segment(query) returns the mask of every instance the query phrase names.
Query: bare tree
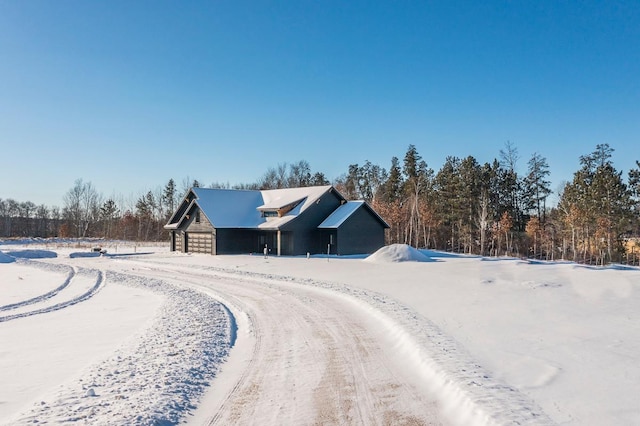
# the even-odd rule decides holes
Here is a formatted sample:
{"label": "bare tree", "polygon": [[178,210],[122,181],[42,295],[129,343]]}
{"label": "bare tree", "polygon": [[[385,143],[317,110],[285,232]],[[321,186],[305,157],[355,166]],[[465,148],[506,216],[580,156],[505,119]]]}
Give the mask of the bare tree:
{"label": "bare tree", "polygon": [[192,188],[201,186],[199,181],[196,179],[191,179],[188,175],[182,180],[181,187],[181,192],[180,194],[176,194],[177,198],[181,198],[185,196],[188,191]]}
{"label": "bare tree", "polygon": [[36,219],[35,230],[35,235],[41,237],[48,237],[48,229],[49,209],[43,204],[37,207],[35,214]]}
{"label": "bare tree", "polygon": [[67,193],[64,198],[65,205],[64,210],[66,219],[72,222],[75,232],[75,237],[85,237],[90,226],[94,222],[99,218],[99,208],[100,196],[90,182],[85,182],[81,179],[77,179],[72,187]]}
{"label": "bare tree", "polygon": [[287,180],[287,186],[292,188],[299,187],[306,187],[310,185],[311,177],[311,171],[310,166],[308,162],[304,160],[300,160],[299,162],[293,163],[289,166],[289,174]]}

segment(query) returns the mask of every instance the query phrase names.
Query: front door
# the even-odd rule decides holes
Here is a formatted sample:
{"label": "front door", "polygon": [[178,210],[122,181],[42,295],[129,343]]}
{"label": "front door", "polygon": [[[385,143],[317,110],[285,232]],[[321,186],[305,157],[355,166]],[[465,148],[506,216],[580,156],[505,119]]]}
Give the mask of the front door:
{"label": "front door", "polygon": [[277,252],[277,232],[261,232],[259,235],[259,248],[258,253],[262,253],[266,245],[269,253],[275,255]]}

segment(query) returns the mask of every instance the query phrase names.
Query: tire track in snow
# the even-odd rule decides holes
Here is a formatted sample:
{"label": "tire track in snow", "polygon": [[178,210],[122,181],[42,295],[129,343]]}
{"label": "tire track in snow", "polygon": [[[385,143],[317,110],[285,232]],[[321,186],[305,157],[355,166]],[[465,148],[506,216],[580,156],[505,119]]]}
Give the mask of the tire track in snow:
{"label": "tire track in snow", "polygon": [[[249,372],[254,368],[257,361],[257,356],[262,349],[262,339],[260,330],[256,330],[256,321],[252,314],[247,314],[247,319],[252,326],[252,332],[254,336],[254,344],[252,354],[246,369],[242,373],[233,387],[224,397],[218,410],[210,417],[204,420],[204,424],[209,426],[219,424],[222,420],[222,416],[223,412],[222,407],[228,406],[231,402],[232,397],[240,392],[240,390],[246,383],[249,379]],[[233,315],[230,309],[231,306],[236,310],[242,309],[243,313],[247,311],[245,306],[243,310],[243,305],[241,301],[233,297],[229,302],[220,301],[227,304],[224,305],[230,315]],[[237,324],[235,318],[233,322]],[[231,298],[228,294],[226,297]]]}
{"label": "tire track in snow", "polygon": [[30,299],[2,306],[0,306],[0,312],[12,310],[33,304],[37,303],[42,302],[53,297],[68,286],[75,275],[77,271],[72,267],[68,267],[69,271],[66,278],[62,284],[58,287],[48,292]]}
{"label": "tire track in snow", "polygon": [[207,388],[227,356],[233,337],[233,322],[224,306],[213,298],[194,289],[172,284],[155,276],[151,277],[140,274],[124,273],[108,269],[106,273],[110,283],[147,290],[164,295],[166,299],[154,320],[143,330],[123,344],[121,348],[107,358],[85,369],[79,377],[61,385],[58,390],[10,420],[12,425],[76,423],[82,424],[137,425],[172,425],[181,423]]}
{"label": "tire track in snow", "polygon": [[[251,395],[256,395],[256,384],[248,384],[251,379],[251,374],[258,368],[259,356],[263,350],[263,333],[260,329],[260,325],[250,307],[239,298],[227,292],[222,292],[217,289],[213,290],[210,286],[204,285],[201,280],[186,279],[183,274],[179,282],[175,280],[175,270],[169,269],[162,265],[164,267],[145,271],[138,270],[126,272],[130,274],[148,277],[150,279],[161,279],[171,285],[194,287],[209,293],[213,292],[213,297],[218,301],[228,314],[232,328],[238,324],[233,312],[242,313],[247,321],[251,330],[243,330],[250,333],[253,338],[253,346],[251,355],[248,362],[233,386],[223,397],[213,414],[203,419],[203,425],[227,424],[224,417],[231,410],[231,419],[236,425],[242,414],[237,407],[232,406],[239,394],[243,400],[242,406],[248,404]],[[232,335],[231,348],[235,339]],[[168,283],[173,280],[177,282],[173,284]],[[233,329],[231,334],[238,331]]]}
{"label": "tire track in snow", "polygon": [[[392,359],[361,309],[353,309],[354,306],[329,290],[308,286],[299,286],[292,283],[205,271],[196,272],[155,263],[147,273],[187,285],[207,289],[221,295],[221,299],[241,301],[241,308],[251,319],[252,333],[256,339],[251,360],[224,399],[223,403],[209,419],[207,424],[252,424],[259,418],[260,424],[410,424],[421,425],[442,423],[434,396],[416,387],[414,381],[408,380],[408,374],[399,372],[398,362]],[[175,278],[179,269],[180,280]]]}
{"label": "tire track in snow", "polygon": [[[504,424],[548,425],[555,424],[545,412],[533,401],[513,387],[498,380],[474,360],[471,354],[454,339],[442,332],[438,326],[401,303],[383,294],[330,282],[207,266],[191,265],[187,267],[175,265],[172,270],[191,276],[197,275],[194,270],[202,271],[202,275],[207,273],[256,283],[320,288],[328,290],[352,303],[353,307],[363,309],[381,322],[386,331],[396,342],[398,356],[403,358],[425,382],[429,383],[431,390],[439,395],[448,417],[455,424],[499,425]],[[153,264],[159,268],[168,268],[166,263],[143,260],[143,264]]]}
{"label": "tire track in snow", "polygon": [[[0,317],[0,323],[26,317],[57,311],[87,300],[95,295],[103,286],[105,281],[103,272],[89,269],[79,271],[83,274],[96,274],[96,280],[92,287],[87,291],[71,299],[49,306],[25,312],[1,316]],[[78,276],[74,273],[69,282],[65,287],[68,287],[72,280]],[[42,299],[37,302],[41,302],[48,299]]]}
{"label": "tire track in snow", "polygon": [[357,307],[367,309],[370,315],[379,319],[398,345],[398,355],[404,357],[407,363],[416,367],[416,373],[422,376],[429,383],[432,390],[441,396],[446,414],[456,424],[500,425],[505,424],[548,425],[555,424],[537,404],[513,387],[499,381],[473,359],[471,355],[455,340],[441,331],[438,326],[401,303],[383,294],[338,284],[311,279],[301,279],[293,277],[212,267],[199,267],[199,268],[243,277],[248,279],[293,285],[317,287],[330,290],[349,300]]}

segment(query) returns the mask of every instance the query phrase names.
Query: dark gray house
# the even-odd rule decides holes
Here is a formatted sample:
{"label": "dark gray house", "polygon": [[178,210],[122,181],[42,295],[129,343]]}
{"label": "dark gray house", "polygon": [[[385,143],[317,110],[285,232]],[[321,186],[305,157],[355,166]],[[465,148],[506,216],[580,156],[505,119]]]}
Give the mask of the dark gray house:
{"label": "dark gray house", "polygon": [[280,189],[264,191],[193,188],[189,190],[182,202],[165,227],[170,233],[171,251],[218,254],[261,253],[266,245],[272,254],[283,255],[299,255],[309,253],[354,254],[371,253],[384,245],[385,230],[390,226],[364,201],[348,201],[330,185],[313,187]]}

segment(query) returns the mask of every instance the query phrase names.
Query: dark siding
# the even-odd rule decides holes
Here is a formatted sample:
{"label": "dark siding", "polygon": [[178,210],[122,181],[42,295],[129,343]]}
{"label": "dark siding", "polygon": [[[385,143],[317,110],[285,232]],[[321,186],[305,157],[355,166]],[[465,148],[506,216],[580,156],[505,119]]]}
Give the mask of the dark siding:
{"label": "dark siding", "polygon": [[217,229],[217,254],[247,254],[251,253],[262,254],[266,243],[271,255],[277,254],[276,239],[276,232],[272,231],[267,232],[263,231],[240,229]]}
{"label": "dark siding", "polygon": [[326,254],[329,248],[328,245],[331,245],[329,252],[329,254],[337,254],[337,245],[338,241],[337,236],[337,229],[322,229],[318,231],[320,240],[319,245],[319,252]]}
{"label": "dark siding", "polygon": [[383,226],[366,207],[362,206],[355,211],[338,229],[337,238],[337,254],[343,255],[354,254],[362,254],[373,253],[384,245],[385,229]]}
{"label": "dark siding", "polygon": [[295,219],[283,226],[283,230],[290,234],[290,241],[282,245],[282,255],[302,255],[308,252],[314,254],[326,252],[326,243],[322,241],[321,233],[317,228],[332,212],[340,206],[341,198],[332,190],[320,196],[319,201],[309,207]]}
{"label": "dark siding", "polygon": [[273,255],[277,255],[277,231],[257,231],[258,238],[258,242],[257,249],[258,253],[263,253],[265,245],[266,245],[268,249],[268,253]]}
{"label": "dark siding", "polygon": [[281,255],[290,255],[294,250],[294,241],[293,234],[290,232],[281,232]]}
{"label": "dark siding", "polygon": [[257,244],[255,231],[236,229],[217,229],[217,254],[233,254],[248,253],[257,251]]}

